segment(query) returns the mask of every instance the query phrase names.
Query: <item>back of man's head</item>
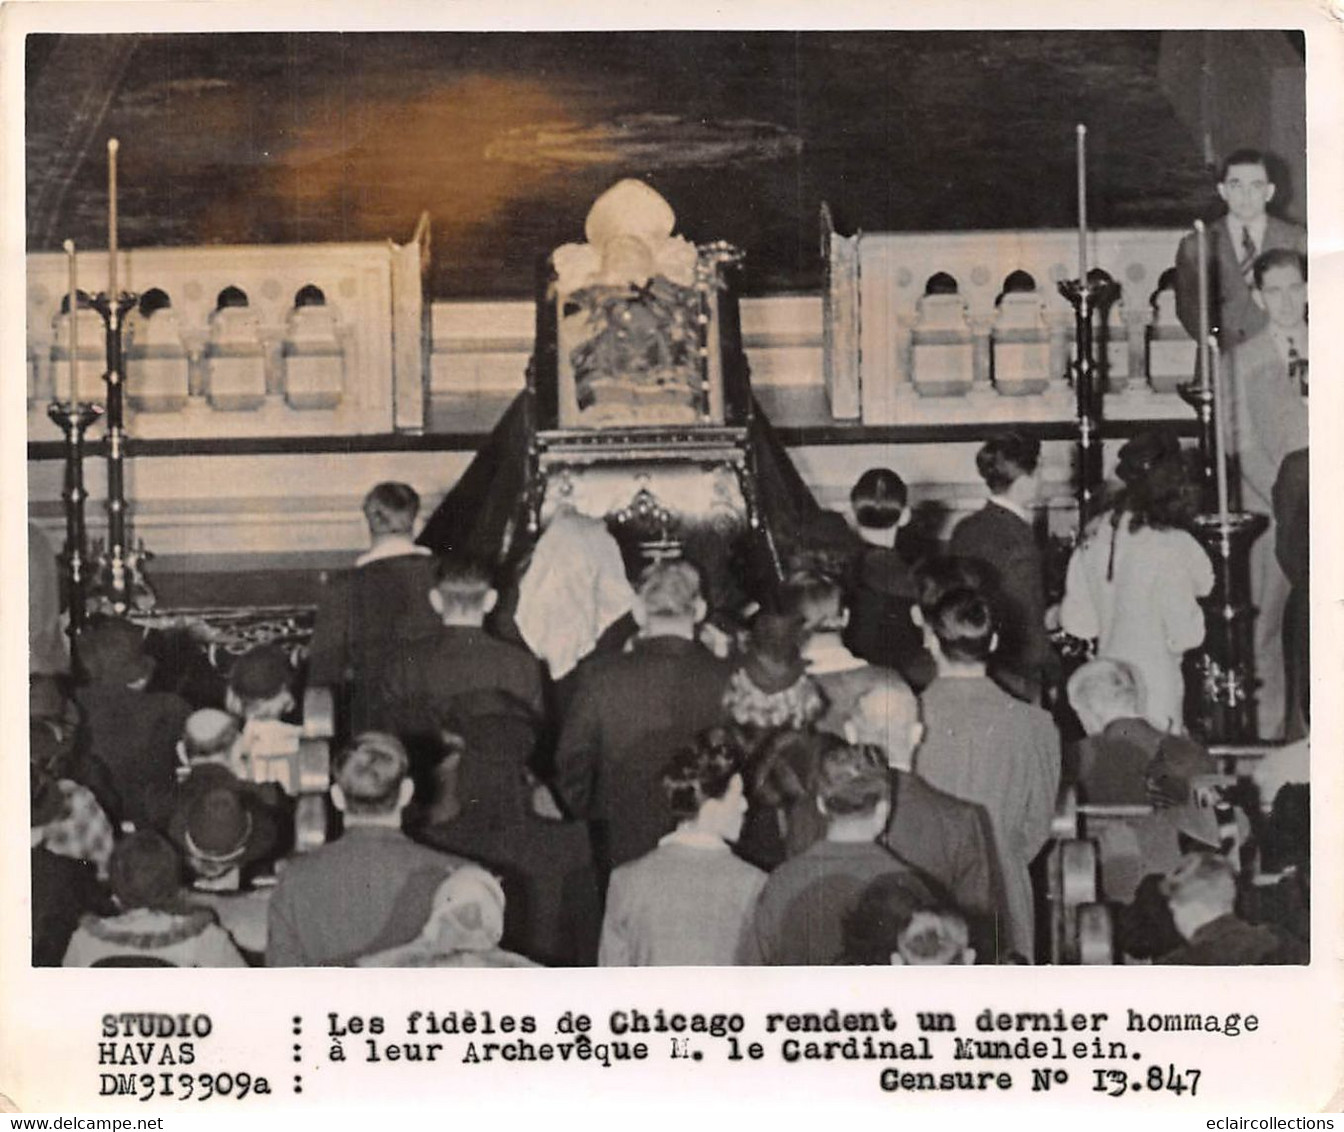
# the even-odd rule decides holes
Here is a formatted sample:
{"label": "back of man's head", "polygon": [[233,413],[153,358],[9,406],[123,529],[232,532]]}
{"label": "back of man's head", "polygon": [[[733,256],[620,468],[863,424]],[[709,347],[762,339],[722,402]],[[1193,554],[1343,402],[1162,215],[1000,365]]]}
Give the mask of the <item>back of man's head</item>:
{"label": "back of man's head", "polygon": [[357,736],[350,745],[338,754],[333,767],[333,786],[339,789],[337,804],[348,816],[386,815],[396,812],[404,802],[402,785],[408,780],[409,760],[406,750],[396,737],[382,732],[366,732]]}
{"label": "back of man's head", "polygon": [[905,483],[897,473],[887,468],[872,468],[864,472],[852,487],[850,498],[856,520],[860,527],[876,530],[888,530],[899,525],[906,512],[908,501],[908,491]]}
{"label": "back of man's head", "polygon": [[495,593],[488,570],[477,560],[463,555],[451,554],[439,559],[436,565],[436,580],[431,599],[435,609],[445,620],[480,623],[494,603]]}
{"label": "back of man's head", "polygon": [[819,572],[810,570],[800,570],[792,573],[787,577],[780,591],[780,608],[785,616],[798,618],[807,632],[836,632],[845,627],[845,608],[842,588],[838,582]]}
{"label": "back of man's head", "polygon": [[885,756],[879,748],[867,745],[854,745],[838,742],[822,753],[818,761],[813,786],[815,796],[829,820],[866,817],[873,815],[879,807],[890,800],[890,781]]}
{"label": "back of man's head", "polygon": [[414,527],[420,504],[419,496],[414,489],[407,484],[393,481],[379,483],[368,492],[364,499],[362,508],[371,534],[376,536],[390,534],[410,534]]}
{"label": "back of man's head", "polygon": [[692,563],[684,560],[669,560],[654,563],[643,572],[637,590],[638,603],[649,622],[698,620],[704,613],[700,573]]}
{"label": "back of man's head", "polygon": [[1039,464],[1041,445],[1039,440],[1014,432],[1009,432],[989,439],[977,452],[976,463],[980,475],[992,493],[1001,494],[1022,476],[1034,474]]}
{"label": "back of man's head", "polygon": [[1068,700],[1089,734],[1100,731],[1115,720],[1142,717],[1145,707],[1144,687],[1139,672],[1127,662],[1106,658],[1098,658],[1086,663],[1074,672],[1067,684]]}
{"label": "back of man's head", "polygon": [[982,664],[987,661],[995,645],[995,624],[989,604],[983,596],[973,590],[955,589],[943,595],[934,606],[927,621],[944,658],[955,663]]}
{"label": "back of man's head", "polygon": [[846,734],[852,742],[877,746],[885,751],[889,765],[906,770],[910,769],[922,728],[920,721],[918,700],[904,679],[893,670],[873,667],[875,682],[857,701],[846,725]]}

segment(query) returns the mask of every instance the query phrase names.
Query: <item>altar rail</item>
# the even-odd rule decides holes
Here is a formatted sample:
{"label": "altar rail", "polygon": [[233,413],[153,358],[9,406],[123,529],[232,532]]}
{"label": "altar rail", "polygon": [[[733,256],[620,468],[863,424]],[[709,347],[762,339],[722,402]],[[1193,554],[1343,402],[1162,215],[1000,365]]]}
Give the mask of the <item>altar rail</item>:
{"label": "altar rail", "polygon": [[[1050,419],[1073,414],[1073,399],[1066,375],[1073,349],[1074,315],[1056,283],[1078,275],[1078,233],[1069,230],[918,234],[872,233],[828,237],[825,301],[830,322],[825,382],[832,413],[838,419],[860,418],[866,423]],[[1107,272],[1121,285],[1121,299],[1098,324],[1107,393],[1107,416],[1140,416],[1151,394],[1170,395],[1193,369],[1194,344],[1175,319],[1173,293],[1158,293],[1163,273],[1172,266],[1182,232],[1173,230],[1116,230],[1089,233],[1089,264]]]}
{"label": "altar rail", "polygon": [[[127,289],[162,288],[170,293],[185,339],[195,335],[201,356],[190,363],[188,403],[182,410],[132,410],[127,478],[133,533],[160,557],[153,570],[203,571],[344,563],[366,543],[360,498],[378,480],[402,479],[420,490],[427,514],[469,463],[472,453],[524,382],[536,315],[529,301],[437,302],[419,307],[422,246],[361,245],[296,248],[135,250],[124,256],[122,278]],[[851,485],[866,468],[882,464],[899,470],[941,535],[984,497],[973,459],[980,440],[994,429],[1016,422],[1042,438],[1045,506],[1050,531],[1061,533],[1073,526],[1071,474],[1073,404],[1059,357],[1043,390],[1012,396],[977,378],[965,395],[922,395],[910,385],[895,343],[929,274],[941,270],[956,275],[974,325],[982,326],[1006,273],[1022,266],[1033,273],[1044,296],[1055,267],[1065,271],[1076,246],[1066,233],[970,233],[942,236],[863,235],[855,245],[866,266],[858,296],[864,301],[857,390],[860,418],[836,419],[822,374],[834,375],[841,335],[827,341],[822,294],[743,299],[740,318],[755,392],[781,434],[804,479],[824,505],[845,510]],[[34,255],[29,270],[30,448],[28,487],[32,516],[61,543],[61,452],[45,403],[65,379],[51,325],[65,289],[63,257]],[[298,288],[316,283],[353,335],[346,348],[342,400],[335,409],[295,409],[284,386],[283,332]],[[217,292],[230,284],[247,291],[269,345],[266,399],[255,411],[211,407],[203,344]],[[1179,232],[1097,234],[1096,256],[1124,285],[1126,327],[1143,332],[1151,356],[1148,296],[1173,256]],[[1108,470],[1122,438],[1156,420],[1193,426],[1192,410],[1147,373],[1132,371],[1125,389],[1106,394],[1104,434]],[[104,484],[100,426],[93,427],[87,464],[90,535],[102,534]],[[85,289],[95,289],[106,261],[91,251],[79,257]],[[1045,312],[1058,349],[1070,334],[1060,298]],[[888,347],[876,348],[878,310],[888,311]],[[102,344],[81,329],[81,349]],[[883,293],[877,255],[890,271]]]}
{"label": "altar rail", "polygon": [[[122,288],[140,295],[158,289],[171,305],[147,315],[138,308],[128,315],[125,327],[128,430],[133,438],[300,436],[388,433],[395,428],[421,428],[424,419],[422,270],[426,254],[425,224],[405,247],[390,243],[136,249],[119,254],[118,275]],[[60,308],[68,293],[67,261],[63,254],[33,253],[27,260],[27,384],[29,436],[31,440],[57,439],[60,434],[45,412],[52,397],[70,398],[69,324]],[[95,311],[79,311],[75,382],[80,400],[104,401],[105,325]],[[89,248],[78,255],[80,289],[93,293],[106,288],[107,252]],[[246,305],[217,309],[226,289]]]}

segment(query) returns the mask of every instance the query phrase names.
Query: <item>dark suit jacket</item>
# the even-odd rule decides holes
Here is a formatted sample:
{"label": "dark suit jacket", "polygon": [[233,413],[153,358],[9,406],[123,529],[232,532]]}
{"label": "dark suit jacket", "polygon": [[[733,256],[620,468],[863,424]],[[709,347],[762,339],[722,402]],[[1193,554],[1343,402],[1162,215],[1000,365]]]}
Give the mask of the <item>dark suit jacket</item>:
{"label": "dark suit jacket", "polygon": [[[988,814],[982,805],[960,799],[932,786],[913,774],[893,768],[890,773],[892,790],[891,818],[878,843],[937,884],[966,916],[979,961],[990,963],[996,960],[996,939],[1005,940],[1003,951],[1007,951],[1007,932],[1000,924],[1004,901],[1002,873]],[[810,795],[793,807],[788,820],[788,856],[796,856],[825,835],[825,825]]]}
{"label": "dark suit jacket", "polygon": [[466,693],[490,690],[507,693],[529,708],[538,724],[543,716],[541,665],[524,647],[494,638],[481,627],[440,625],[434,633],[387,652],[370,682],[376,709],[374,725],[397,734],[412,734],[436,730],[454,699]]}
{"label": "dark suit jacket", "polygon": [[892,819],[878,842],[943,885],[955,904],[967,917],[973,944],[982,963],[996,961],[996,941],[1003,940],[1005,954],[1008,949],[1006,928],[1002,926],[1004,891],[1001,867],[988,814],[984,807],[938,790],[912,773],[892,769]]}
{"label": "dark suit jacket", "polygon": [[1057,678],[1058,661],[1044,626],[1045,596],[1042,556],[1030,524],[1006,508],[992,502],[960,522],[953,532],[949,550],[953,555],[977,559],[985,565],[993,587],[992,602],[999,629],[999,644],[996,656],[997,665],[1025,679],[1033,688],[1032,699],[1041,686]]}
{"label": "dark suit jacket", "polygon": [[871,663],[896,668],[917,691],[932,680],[931,661],[924,647],[922,630],[912,620],[911,613],[916,601],[916,586],[910,567],[896,550],[879,547],[867,547],[858,557],[850,574],[847,597],[850,619],[844,635],[844,643],[857,656]]}
{"label": "dark suit jacket", "polygon": [[661,787],[661,773],[669,757],[701,731],[724,720],[722,699],[732,668],[698,643],[674,636],[638,638],[628,653],[591,657],[579,666],[574,696],[564,719],[556,757],[556,792],[570,816],[607,823],[610,864],[613,868],[650,851],[674,824]]}
{"label": "dark suit jacket", "polygon": [[309,654],[309,683],[316,685],[350,685],[353,695],[351,724],[357,729],[369,725],[368,680],[392,650],[411,641],[436,634],[442,627],[427,598],[434,585],[434,559],[426,555],[406,555],[376,560],[331,578],[321,594]]}
{"label": "dark suit jacket", "polygon": [[1273,512],[1276,526],[1276,558],[1293,587],[1305,586],[1309,579],[1310,549],[1309,516],[1310,512],[1309,463],[1308,449],[1302,448],[1288,453],[1281,463],[1272,491]]}
{"label": "dark suit jacket", "polygon": [[[1240,253],[1235,247],[1225,216],[1207,227],[1210,268],[1210,320],[1217,332],[1220,348],[1228,350],[1256,335],[1267,323],[1267,316],[1252,300],[1251,291],[1239,267]],[[1191,232],[1180,243],[1176,258],[1177,277],[1176,304],[1178,317],[1190,336],[1198,338],[1198,260],[1196,235]],[[1259,252],[1282,247],[1306,253],[1306,230],[1296,224],[1270,216]]]}

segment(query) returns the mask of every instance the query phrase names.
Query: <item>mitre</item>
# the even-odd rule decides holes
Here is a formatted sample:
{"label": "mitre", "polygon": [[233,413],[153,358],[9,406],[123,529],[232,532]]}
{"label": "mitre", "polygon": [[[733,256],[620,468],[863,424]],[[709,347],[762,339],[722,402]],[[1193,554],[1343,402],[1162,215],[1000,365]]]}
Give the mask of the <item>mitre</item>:
{"label": "mitre", "polygon": [[590,244],[601,247],[616,236],[631,236],[650,245],[667,239],[674,230],[676,217],[672,208],[658,192],[642,182],[634,179],[623,179],[597,197],[586,218],[585,235]]}

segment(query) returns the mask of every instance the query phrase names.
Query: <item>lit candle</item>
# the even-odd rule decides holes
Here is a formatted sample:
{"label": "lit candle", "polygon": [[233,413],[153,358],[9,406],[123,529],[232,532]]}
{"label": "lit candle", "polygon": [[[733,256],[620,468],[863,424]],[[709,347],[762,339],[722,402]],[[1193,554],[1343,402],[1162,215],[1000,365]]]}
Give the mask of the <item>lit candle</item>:
{"label": "lit candle", "polygon": [[68,272],[68,282],[69,374],[70,392],[69,399],[72,407],[77,400],[78,315],[78,295],[77,284],[76,251],[74,241],[66,239],[62,245],[67,256]]}
{"label": "lit candle", "polygon": [[115,310],[117,295],[117,169],[116,165],[119,140],[111,137],[107,142],[109,198],[108,210],[109,240],[109,283],[108,294],[111,305]]}
{"label": "lit candle", "polygon": [[1079,123],[1076,127],[1078,216],[1079,234],[1079,277],[1082,285],[1086,287],[1088,271],[1087,236],[1086,142],[1086,126]]}
{"label": "lit candle", "polygon": [[1197,220],[1193,223],[1196,235],[1198,278],[1198,338],[1200,363],[1199,367],[1201,387],[1207,389],[1210,377],[1209,341],[1210,337],[1209,316],[1209,287],[1207,238],[1205,225],[1202,220]]}
{"label": "lit candle", "polygon": [[1205,339],[1207,354],[1211,359],[1211,375],[1213,392],[1216,458],[1215,465],[1219,523],[1221,529],[1226,530],[1229,516],[1227,462],[1227,436],[1225,390],[1222,381],[1220,355],[1214,342],[1212,350],[1207,350],[1211,337]]}

